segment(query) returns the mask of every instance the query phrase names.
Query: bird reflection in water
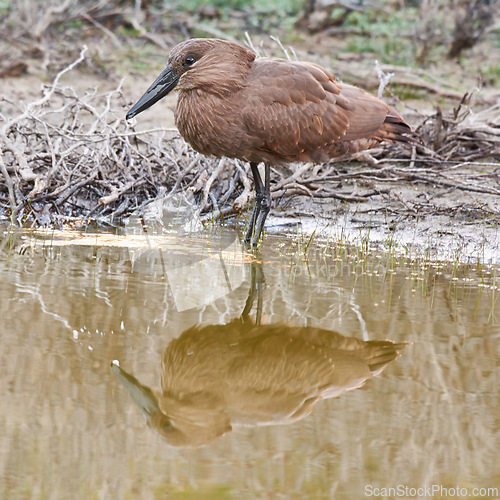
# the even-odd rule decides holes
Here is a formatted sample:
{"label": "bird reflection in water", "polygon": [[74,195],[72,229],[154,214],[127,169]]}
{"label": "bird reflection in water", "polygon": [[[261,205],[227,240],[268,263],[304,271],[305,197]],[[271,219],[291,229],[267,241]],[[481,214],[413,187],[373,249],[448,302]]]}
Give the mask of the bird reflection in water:
{"label": "bird reflection in water", "polygon": [[[192,326],[168,344],[161,361],[161,392],[155,393],[113,362],[111,366],[114,374],[127,389],[132,398],[147,419],[148,424],[174,446],[198,446],[210,443],[232,430],[233,426],[250,426],[288,424],[306,417],[320,400],[339,396],[345,392],[361,387],[367,380],[379,374],[388,364],[396,359],[407,344],[384,340],[364,341],[343,336],[335,332],[319,328],[290,326],[284,323],[260,325],[264,278],[261,265],[252,263],[250,292],[242,316],[224,325]],[[257,294],[256,321],[248,317]]]}

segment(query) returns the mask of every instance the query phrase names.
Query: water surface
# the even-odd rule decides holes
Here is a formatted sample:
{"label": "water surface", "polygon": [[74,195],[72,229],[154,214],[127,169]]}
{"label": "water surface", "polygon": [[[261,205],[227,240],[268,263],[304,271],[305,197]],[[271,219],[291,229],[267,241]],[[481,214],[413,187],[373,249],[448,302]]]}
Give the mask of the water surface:
{"label": "water surface", "polygon": [[[499,285],[494,267],[430,262],[328,243],[311,243],[268,235],[257,258],[243,249],[237,233],[230,231],[152,234],[73,233],[15,231],[4,230],[0,236],[1,389],[2,403],[0,441],[1,498],[366,498],[386,488],[442,487],[434,498],[445,497],[443,488],[465,488],[472,498],[473,488],[485,488],[482,498],[498,498],[500,485],[500,370]],[[364,342],[388,339],[396,344],[370,365]],[[397,497],[392,489],[385,497]]]}

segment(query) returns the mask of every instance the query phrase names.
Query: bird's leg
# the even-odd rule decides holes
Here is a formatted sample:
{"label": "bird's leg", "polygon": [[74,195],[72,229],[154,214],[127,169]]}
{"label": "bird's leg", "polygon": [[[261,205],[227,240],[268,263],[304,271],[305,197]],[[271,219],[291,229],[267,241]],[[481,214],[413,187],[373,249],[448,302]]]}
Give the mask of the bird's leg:
{"label": "bird's leg", "polygon": [[248,243],[251,241],[254,234],[255,224],[261,209],[261,204],[263,196],[264,189],[265,189],[260,176],[257,163],[251,162],[250,165],[254,182],[255,190],[255,203],[250,220],[249,220],[245,237],[245,241]]}
{"label": "bird's leg", "polygon": [[261,193],[256,193],[256,197],[258,200],[260,195],[259,211],[256,217],[255,225],[252,243],[252,247],[256,247],[261,234],[264,227],[265,221],[267,217],[270,210],[271,205],[270,184],[270,166],[267,164],[265,164],[265,183],[264,187],[260,182]]}

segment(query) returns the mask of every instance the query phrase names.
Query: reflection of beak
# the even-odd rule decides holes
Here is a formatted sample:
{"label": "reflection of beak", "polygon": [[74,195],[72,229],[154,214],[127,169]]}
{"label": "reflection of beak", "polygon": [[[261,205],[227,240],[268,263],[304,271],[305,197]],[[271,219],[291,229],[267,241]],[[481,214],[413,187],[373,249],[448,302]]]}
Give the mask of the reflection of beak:
{"label": "reflection of beak", "polygon": [[134,377],[123,370],[117,365],[117,364],[113,363],[111,365],[111,369],[113,373],[117,378],[125,387],[129,393],[132,399],[149,421],[156,416],[161,413],[157,398],[149,388],[143,385]]}
{"label": "reflection of beak", "polygon": [[130,109],[126,116],[126,119],[130,119],[150,107],[165,96],[174,89],[178,82],[181,75],[180,75],[169,66],[167,66],[135,105]]}

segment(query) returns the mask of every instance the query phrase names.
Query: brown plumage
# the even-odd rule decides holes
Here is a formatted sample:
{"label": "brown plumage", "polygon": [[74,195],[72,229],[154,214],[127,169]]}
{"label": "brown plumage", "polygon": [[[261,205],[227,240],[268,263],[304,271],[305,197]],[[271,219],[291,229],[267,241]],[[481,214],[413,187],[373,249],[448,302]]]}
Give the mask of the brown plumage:
{"label": "brown plumage", "polygon": [[[412,131],[395,109],[363,90],[337,81],[331,72],[314,63],[290,61],[277,58],[257,58],[253,52],[238,44],[216,39],[192,39],[181,43],[173,48],[166,68],[148,90],[126,115],[128,119],[145,110],[175,88],[179,93],[175,114],[176,125],[181,135],[197,152],[218,157],[226,156],[250,162],[256,190],[256,203],[245,238],[256,246],[270,207],[270,165],[291,162],[325,162],[332,158],[352,154],[375,146],[383,141],[412,142]],[[257,167],[260,162],[265,162],[265,178],[263,183]]]}

